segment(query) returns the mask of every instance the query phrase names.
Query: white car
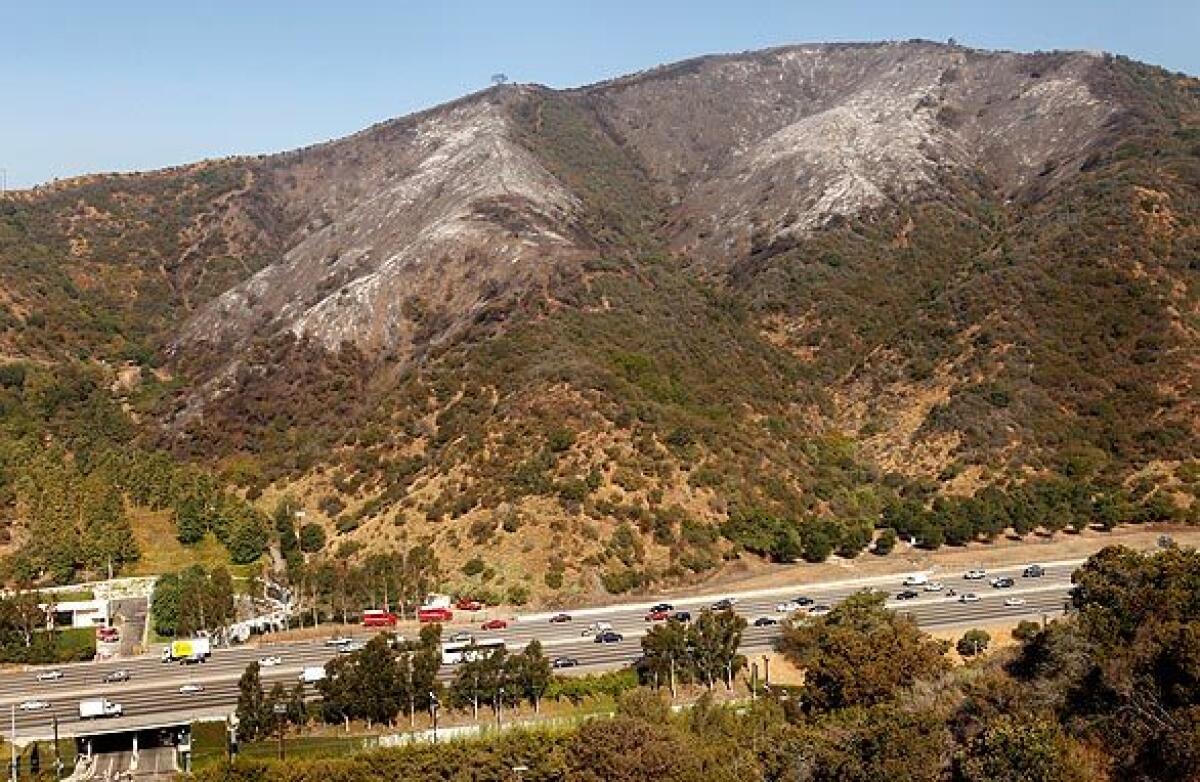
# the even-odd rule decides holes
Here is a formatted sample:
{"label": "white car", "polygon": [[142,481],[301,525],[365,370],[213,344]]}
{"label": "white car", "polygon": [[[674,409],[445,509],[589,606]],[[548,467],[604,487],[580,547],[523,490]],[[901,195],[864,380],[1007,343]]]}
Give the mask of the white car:
{"label": "white car", "polygon": [[982,580],[986,578],[987,574],[986,570],[980,569],[972,569],[965,572],[963,578],[967,580]]}
{"label": "white car", "polygon": [[28,700],[19,704],[18,708],[22,711],[38,711],[47,709],[50,705],[47,701],[41,700]]}
{"label": "white car", "polygon": [[338,636],[325,640],[325,646],[330,647],[338,647],[353,643],[353,638],[348,636]]}
{"label": "white car", "polygon": [[822,616],[828,614],[832,610],[830,606],[822,604],[818,605],[815,605],[810,608],[808,613],[812,616]]}
{"label": "white car", "polygon": [[259,662],[260,667],[274,667],[282,664],[282,659],[278,656],[272,655],[261,658]]}
{"label": "white car", "polygon": [[204,691],[204,686],[197,684],[185,684],[178,689],[179,693],[185,695],[197,694]]}
{"label": "white car", "polygon": [[968,603],[979,602],[981,599],[977,594],[973,593],[963,593],[959,598],[959,602],[964,603]]}
{"label": "white car", "polygon": [[923,586],[923,591],[928,592],[940,592],[945,588],[941,581],[930,581]]}
{"label": "white car", "polygon": [[36,677],[37,681],[41,682],[50,681],[56,681],[62,679],[64,675],[62,671],[55,669],[53,670],[43,671],[38,673]]}
{"label": "white car", "polygon": [[1005,599],[1004,605],[1008,607],[1018,607],[1026,605],[1026,599],[1019,597],[1010,597]]}
{"label": "white car", "polygon": [[780,613],[791,614],[801,610],[802,606],[798,603],[794,601],[789,601],[780,603],[775,606],[775,612]]}
{"label": "white car", "polygon": [[920,574],[915,574],[907,577],[903,580],[902,585],[907,587],[916,586],[921,586],[927,584],[928,580],[927,576]]}

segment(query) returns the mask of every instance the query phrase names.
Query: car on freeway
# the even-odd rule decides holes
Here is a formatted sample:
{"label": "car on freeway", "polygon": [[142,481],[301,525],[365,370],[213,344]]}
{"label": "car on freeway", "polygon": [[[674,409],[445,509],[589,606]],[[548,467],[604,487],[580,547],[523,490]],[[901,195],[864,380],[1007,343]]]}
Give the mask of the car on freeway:
{"label": "car on freeway", "polygon": [[122,669],[118,669],[107,674],[102,679],[103,683],[111,683],[128,682],[130,679],[130,674],[128,670]]}
{"label": "car on freeway", "polygon": [[721,611],[732,610],[736,603],[735,598],[725,598],[720,600],[719,600],[712,604],[711,609],[715,611]]}
{"label": "car on freeway", "polygon": [[896,594],[895,599],[898,600],[908,600],[918,598],[920,593],[911,589],[907,589]]}
{"label": "car on freeway", "polygon": [[753,622],[753,626],[758,627],[777,626],[779,622],[777,618],[763,615],[756,618]]}
{"label": "car on freeway", "polygon": [[456,609],[463,611],[479,611],[483,609],[484,605],[481,601],[471,598],[463,598],[456,602]]}
{"label": "car on freeway", "polygon": [[50,703],[44,700],[27,700],[20,703],[18,707],[20,711],[38,711],[47,709],[50,707]]}
{"label": "car on freeway", "polygon": [[178,692],[184,695],[198,694],[204,691],[204,687],[201,684],[186,684],[179,687]]}
{"label": "car on freeway", "polygon": [[670,618],[670,620],[686,624],[690,623],[692,618],[690,612],[682,610],[673,613]]}
{"label": "car on freeway", "polygon": [[40,682],[55,681],[62,679],[64,675],[62,671],[57,669],[50,670],[39,672],[36,676],[36,680]]}
{"label": "car on freeway", "polygon": [[646,614],[644,618],[646,622],[665,621],[670,618],[670,612],[666,610],[653,610]]}
{"label": "car on freeway", "polygon": [[1013,596],[1005,599],[1004,604],[1007,607],[1018,607],[1023,606],[1027,603],[1024,598]]}
{"label": "car on freeway", "polygon": [[459,631],[449,635],[446,642],[453,643],[470,643],[474,641],[475,637],[472,633],[465,631]]}
{"label": "car on freeway", "polygon": [[809,615],[815,616],[819,616],[827,614],[832,610],[831,606],[823,604],[813,606],[808,610]]}
{"label": "car on freeway", "polygon": [[775,611],[778,613],[790,614],[801,610],[802,606],[797,602],[793,600],[780,603],[775,606]]}
{"label": "car on freeway", "polygon": [[964,573],[963,578],[966,580],[982,580],[986,578],[987,574],[986,570],[980,569],[970,569]]}
{"label": "car on freeway", "polygon": [[481,629],[486,630],[499,630],[508,628],[508,621],[500,618],[496,618],[485,621],[481,625]]}
{"label": "car on freeway", "polygon": [[928,583],[928,577],[923,574],[915,574],[907,576],[903,581],[901,585],[907,587],[922,586]]}
{"label": "car on freeway", "polygon": [[944,588],[943,582],[938,581],[930,581],[923,586],[923,591],[928,592],[941,592]]}
{"label": "car on freeway", "polygon": [[572,618],[570,614],[564,613],[560,613],[551,617],[549,621],[551,623],[556,623],[554,624],[571,622]]}
{"label": "car on freeway", "polygon": [[352,643],[353,638],[348,636],[336,636],[326,640],[324,645],[328,647],[334,647],[343,646]]}
{"label": "car on freeway", "polygon": [[260,658],[259,663],[260,667],[274,667],[282,664],[282,658],[276,655],[270,655]]}
{"label": "car on freeway", "polygon": [[977,594],[973,593],[963,593],[959,598],[959,602],[964,603],[968,603],[979,602],[981,599]]}
{"label": "car on freeway", "polygon": [[606,644],[622,642],[623,638],[623,635],[612,630],[607,630],[597,634],[594,638],[594,642]]}
{"label": "car on freeway", "polygon": [[648,610],[651,612],[664,612],[669,613],[674,611],[674,607],[671,603],[662,602],[653,606]]}
{"label": "car on freeway", "polygon": [[991,580],[991,586],[998,589],[1009,588],[1013,587],[1015,583],[1014,579],[1007,577],[999,577]]}
{"label": "car on freeway", "polygon": [[1041,565],[1033,564],[1025,567],[1021,575],[1026,578],[1037,578],[1045,575],[1045,570]]}
{"label": "car on freeway", "polygon": [[803,607],[811,606],[815,603],[814,599],[807,596],[798,596],[792,600]]}
{"label": "car on freeway", "polygon": [[552,660],[551,664],[552,668],[557,669],[576,667],[580,664],[578,659],[573,657],[557,657]]}

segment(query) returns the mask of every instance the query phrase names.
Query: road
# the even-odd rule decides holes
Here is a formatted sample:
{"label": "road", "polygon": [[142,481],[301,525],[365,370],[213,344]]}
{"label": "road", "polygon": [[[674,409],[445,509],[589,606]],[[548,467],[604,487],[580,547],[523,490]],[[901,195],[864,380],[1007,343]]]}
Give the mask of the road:
{"label": "road", "polygon": [[[237,702],[237,681],[248,663],[269,654],[281,657],[281,665],[262,668],[265,687],[281,680],[290,689],[303,666],[322,665],[337,653],[318,639],[216,650],[206,663],[188,666],[161,662],[156,654],[127,659],[56,666],[64,674],[58,681],[38,682],[35,675],[46,668],[0,673],[0,716],[29,698],[47,701],[50,707],[34,712],[16,711],[19,738],[50,737],[52,717],[58,717],[61,735],[145,727],[229,714]],[[549,657],[570,656],[581,662],[571,673],[587,673],[623,667],[640,655],[640,639],[651,625],[643,618],[652,601],[573,611],[571,623],[549,624],[550,613],[516,616],[507,629],[487,632],[462,620],[446,625],[445,634],[468,628],[479,638],[502,638],[511,649],[519,649],[536,637]],[[1043,578],[1021,578],[1021,566],[992,570],[988,578],[1004,574],[1017,580],[1013,589],[994,589],[985,581],[963,581],[961,573],[938,574],[948,589],[979,594],[980,601],[966,604],[942,593],[921,593],[917,599],[887,602],[890,609],[908,613],[925,629],[960,628],[1061,614],[1070,588],[1070,574],[1082,561],[1048,563]],[[897,575],[736,594],[736,610],[750,622],[761,615],[783,618],[773,610],[778,602],[801,594],[828,606],[864,588],[882,589],[893,599],[904,576]],[[78,719],[78,700],[103,696],[122,704],[125,714],[120,718],[85,723]],[[779,626],[750,627],[744,633],[742,653],[762,653],[772,648],[780,632]],[[625,638],[617,644],[598,644],[582,630],[593,621],[606,621]],[[725,594],[671,600],[676,609],[695,613]],[[122,668],[130,672],[130,682],[103,683],[106,674]],[[177,692],[183,684],[201,684],[204,690],[187,696]],[[337,626],[330,629],[331,635],[347,629],[366,638],[367,631]],[[1009,606],[1004,603],[1010,597],[1022,597],[1025,605]],[[441,677],[450,679],[453,667],[443,666]]]}

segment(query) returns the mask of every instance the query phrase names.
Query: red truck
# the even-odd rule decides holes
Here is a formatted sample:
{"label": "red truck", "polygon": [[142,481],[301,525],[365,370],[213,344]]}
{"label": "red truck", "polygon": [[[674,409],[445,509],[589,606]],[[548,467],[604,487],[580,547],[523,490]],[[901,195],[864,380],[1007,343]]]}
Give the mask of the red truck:
{"label": "red truck", "polygon": [[384,628],[395,627],[398,621],[396,616],[392,612],[376,609],[368,609],[363,611],[362,616],[362,626],[369,628]]}

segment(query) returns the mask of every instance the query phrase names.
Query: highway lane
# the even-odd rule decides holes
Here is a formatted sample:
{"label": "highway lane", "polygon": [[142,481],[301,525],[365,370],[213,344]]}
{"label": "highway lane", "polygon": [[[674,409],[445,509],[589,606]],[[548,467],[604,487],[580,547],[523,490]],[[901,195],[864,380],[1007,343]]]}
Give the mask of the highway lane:
{"label": "highway lane", "polygon": [[[267,687],[277,680],[291,687],[303,665],[321,665],[336,653],[318,640],[216,650],[210,662],[192,666],[161,663],[155,655],[121,661],[60,666],[65,676],[57,682],[36,683],[34,670],[0,674],[0,713],[11,705],[33,697],[51,702],[49,710],[18,714],[19,733],[47,729],[51,716],[58,716],[65,736],[82,727],[77,716],[77,700],[87,697],[108,697],[124,705],[127,717],[100,723],[108,728],[228,712],[236,701],[238,678],[250,661],[268,655],[280,655],[283,665],[262,670]],[[960,574],[941,576],[947,589],[977,592],[982,600],[966,605],[941,593],[922,593],[916,600],[888,602],[889,607],[911,614],[924,628],[968,626],[1021,618],[1037,619],[1062,612],[1074,563],[1048,566],[1046,576],[1039,579],[1020,579],[1020,567],[999,569],[988,575],[1011,575],[1018,581],[1013,589],[994,589],[985,581],[963,581]],[[519,620],[505,631],[474,631],[478,637],[500,637],[515,650],[537,636],[550,656],[570,656],[579,659],[581,666],[563,672],[578,673],[594,672],[627,664],[640,655],[640,639],[651,625],[642,618],[651,602],[576,612],[577,620],[560,625],[548,623],[545,614]],[[785,596],[805,595],[829,606],[870,584],[893,595],[900,590],[902,575],[838,585],[814,584],[739,598],[736,609],[751,622],[760,614],[783,618],[773,610]],[[606,621],[626,637],[620,644],[596,644],[590,635],[580,636],[580,626],[592,620]],[[742,650],[748,654],[769,650],[779,632],[778,626],[746,629]],[[672,600],[676,608],[696,612],[713,601],[710,597]],[[123,667],[131,672],[131,682],[105,685],[100,681],[107,672]],[[178,687],[188,682],[203,684],[204,692],[187,696],[178,693]],[[1028,602],[1020,607],[1005,606],[1004,599],[1017,595]],[[453,669],[443,666],[442,677],[449,678]],[[448,625],[447,634],[465,625]]]}

